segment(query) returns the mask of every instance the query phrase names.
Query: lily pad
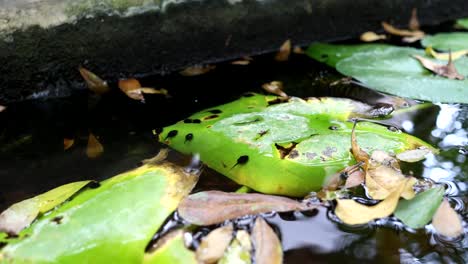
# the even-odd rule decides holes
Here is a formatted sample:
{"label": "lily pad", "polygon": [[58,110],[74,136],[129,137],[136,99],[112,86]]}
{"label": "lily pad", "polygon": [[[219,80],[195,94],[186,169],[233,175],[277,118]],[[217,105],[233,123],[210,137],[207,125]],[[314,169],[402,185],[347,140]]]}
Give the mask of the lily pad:
{"label": "lily pad", "polygon": [[[162,130],[158,137],[160,141],[185,154],[198,153],[202,161],[215,170],[241,184],[263,193],[277,194],[300,197],[321,188],[327,177],[355,162],[350,152],[352,124],[348,118],[363,116],[372,117],[368,114],[374,112],[372,107],[349,99],[331,98],[310,98],[306,100],[294,98],[284,103],[278,103],[278,97],[253,94],[247,94],[239,100],[223,105],[204,110]],[[357,126],[356,133],[362,148],[369,152],[379,149],[394,153],[423,146],[434,149],[419,139],[398,131],[392,131],[383,126],[363,121]]]}
{"label": "lily pad", "polygon": [[[339,61],[336,66],[338,71],[345,75],[351,76],[361,82],[368,87],[380,91],[400,96],[407,97],[435,102],[458,103],[468,103],[468,77],[463,80],[453,80],[434,75],[430,72],[422,67],[420,63],[410,55],[417,55],[424,56],[424,51],[411,48],[392,47],[380,51],[361,53],[356,54],[346,59]],[[468,76],[468,57],[463,57],[454,62],[455,65],[461,75]],[[446,64],[446,62],[441,61],[440,64]]]}
{"label": "lily pad", "polygon": [[452,33],[440,33],[435,35],[427,36],[421,42],[424,47],[432,46],[435,49],[446,51],[455,51],[459,50],[468,49],[468,33],[464,32],[456,32]]}
{"label": "lily pad", "polygon": [[19,239],[7,244],[0,252],[0,259],[7,262],[24,263],[82,263],[91,261],[95,263],[140,263],[143,259],[146,246],[160,226],[165,220],[176,208],[181,199],[190,192],[197,180],[197,176],[187,174],[180,168],[170,163],[165,162],[158,165],[146,165],[131,171],[121,174],[102,182],[98,188],[87,189],[79,193],[70,201],[46,215],[42,216],[30,227],[22,231]]}
{"label": "lily pad", "polygon": [[418,194],[411,200],[402,200],[400,201],[394,214],[399,219],[408,226],[412,228],[421,228],[428,224],[431,219],[442,202],[444,191],[443,187],[439,186],[428,190]]}
{"label": "lily pad", "polygon": [[460,19],[456,21],[456,25],[459,27],[466,29],[468,29],[468,18],[463,18],[465,19]]}
{"label": "lily pad", "polygon": [[142,264],[171,264],[175,263],[194,264],[198,263],[195,256],[195,253],[191,251],[185,247],[184,236],[184,231],[180,229],[171,232],[159,239],[155,248],[151,250],[151,252],[145,254]]}

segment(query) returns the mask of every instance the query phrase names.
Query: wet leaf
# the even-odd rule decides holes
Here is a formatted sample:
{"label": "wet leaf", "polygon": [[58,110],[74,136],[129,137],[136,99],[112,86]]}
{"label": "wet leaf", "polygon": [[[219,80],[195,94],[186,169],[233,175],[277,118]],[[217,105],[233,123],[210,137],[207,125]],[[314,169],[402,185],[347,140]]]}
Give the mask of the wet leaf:
{"label": "wet leaf", "polygon": [[417,162],[425,159],[426,155],[427,155],[432,152],[431,151],[425,148],[418,148],[420,149],[409,150],[402,152],[396,155],[396,158],[401,161],[408,162]]}
{"label": "wet leaf", "polygon": [[439,53],[433,50],[434,49],[430,46],[425,49],[425,51],[426,53],[439,60],[449,60],[451,54],[451,56],[454,61],[468,54],[468,49],[462,50],[457,51],[449,53]]}
{"label": "wet leaf", "polygon": [[403,40],[405,42],[414,42],[421,39],[425,36],[425,33],[419,30],[411,30],[399,29],[394,27],[386,22],[382,22],[382,26],[386,32],[393,35],[405,37]]}
{"label": "wet leaf", "polygon": [[74,144],[74,139],[64,138],[64,150],[67,150],[71,148]]}
{"label": "wet leaf", "polygon": [[413,57],[419,61],[425,68],[440,76],[441,76],[445,77],[449,79],[454,79],[463,80],[466,78],[458,72],[450,57],[447,65],[441,65],[434,62],[426,58],[424,58],[418,55],[413,55]]}
{"label": "wet leaf", "polygon": [[211,225],[221,223],[227,220],[236,218],[247,215],[251,215],[274,211],[279,212],[306,210],[312,210],[315,206],[308,206],[295,200],[283,197],[251,193],[249,194],[229,193],[218,191],[206,191],[190,195],[181,203],[178,210],[182,218],[195,225]]}
{"label": "wet leaf", "polygon": [[468,49],[468,32],[453,32],[451,33],[440,33],[431,36],[427,36],[422,40],[421,44],[425,47],[431,46],[435,49],[445,51],[454,51]]}
{"label": "wet leaf", "polygon": [[196,257],[199,263],[205,263],[207,264],[216,263],[224,256],[225,252],[229,245],[233,237],[233,226],[234,225],[231,224],[218,228],[212,231],[206,236],[202,238],[200,245],[197,249],[196,253]]}
{"label": "wet leaf", "polygon": [[403,191],[405,187],[406,182],[402,182],[391,194],[386,197],[386,199],[378,203],[377,205],[369,206],[361,204],[351,199],[337,199],[337,206],[335,210],[335,214],[345,223],[351,225],[364,224],[376,219],[386,217],[391,215],[395,210],[397,206],[400,196]]}
{"label": "wet leaf", "polygon": [[188,67],[182,71],[178,72],[183,76],[188,76],[186,77],[192,76],[196,76],[205,74],[215,69],[217,67],[214,65],[193,65],[195,66]]}
{"label": "wet leaf", "polygon": [[463,18],[465,19],[460,19],[456,21],[456,26],[460,28],[467,29],[468,29],[468,18]]}
{"label": "wet leaf", "polygon": [[280,81],[271,81],[273,82],[263,84],[262,87],[264,90],[268,92],[279,96],[283,98],[288,98],[288,95],[284,92],[283,91],[283,83]]}
{"label": "wet leaf", "polygon": [[409,29],[413,31],[416,31],[420,29],[420,25],[417,14],[417,9],[415,8],[412,9],[411,17],[409,23]]}
{"label": "wet leaf", "polygon": [[18,235],[18,233],[32,223],[40,213],[45,213],[57,206],[61,204],[89,183],[91,181],[82,181],[64,185],[32,198],[14,204],[0,214],[0,232],[5,232],[11,234]]}
{"label": "wet leaf", "polygon": [[443,187],[439,186],[417,194],[412,200],[401,200],[395,212],[395,216],[399,219],[405,224],[411,228],[421,228],[428,224],[431,219],[439,206],[443,198],[444,191]]}
{"label": "wet leaf", "polygon": [[90,133],[88,138],[88,142],[86,152],[87,157],[93,159],[98,157],[102,155],[104,151],[104,149],[102,145],[94,135],[95,134]]}
{"label": "wet leaf", "polygon": [[289,58],[291,51],[292,46],[291,44],[291,40],[288,39],[282,44],[279,51],[275,56],[275,60],[280,62],[287,61]]}
{"label": "wet leaf", "polygon": [[[146,165],[101,182],[99,187],[86,189],[74,196],[74,198],[48,214],[42,215],[27,229],[22,232],[21,238],[10,242],[1,250],[2,257],[16,263],[85,263],[91,260],[95,263],[142,263],[147,245],[156,232],[177,207],[179,203],[191,190],[198,179],[198,175],[187,174],[183,169],[171,163],[164,162],[156,166]],[[183,241],[179,240],[178,244],[182,245]]]}
{"label": "wet leaf", "polygon": [[97,94],[104,94],[110,91],[110,89],[106,81],[102,80],[102,79],[92,72],[82,67],[79,67],[79,71],[84,80],[85,80],[87,85],[90,90]]}
{"label": "wet leaf", "polygon": [[[278,97],[255,94],[247,94],[238,100],[224,105],[212,107],[196,113],[173,125],[166,127],[158,135],[159,141],[185,154],[199,153],[201,161],[211,168],[232,179],[241,185],[245,185],[258,192],[298,197],[303,197],[313,191],[319,191],[326,183],[328,177],[348,166],[355,164],[355,160],[350,151],[351,145],[351,133],[353,125],[348,119],[360,116],[370,118],[374,116],[374,107],[348,99],[336,98],[309,98],[305,100],[294,97],[283,103]],[[359,122],[356,128],[356,137],[362,149],[370,154],[377,149],[393,153],[425,146],[434,151],[436,150],[420,140],[405,133],[390,131],[387,127],[367,122]]]}
{"label": "wet leaf", "polygon": [[255,222],[254,227],[252,231],[252,237],[253,243],[255,250],[255,256],[254,263],[259,264],[281,264],[283,261],[282,250],[281,243],[276,234],[263,218],[258,217]]}
{"label": "wet leaf", "polygon": [[217,263],[222,264],[251,264],[251,258],[252,244],[250,238],[250,236],[247,231],[243,230],[239,230],[237,233],[235,238],[229,246],[225,254],[222,259]]}
{"label": "wet leaf", "polygon": [[176,230],[172,231],[161,238],[157,242],[144,256],[142,263],[145,264],[171,264],[175,263],[186,264],[196,264],[198,263],[193,252],[185,247],[184,238],[184,232],[181,228]]}
{"label": "wet leaf", "polygon": [[432,224],[436,231],[440,234],[444,236],[454,238],[463,235],[463,229],[462,222],[459,215],[457,213],[450,205],[447,199],[445,198],[435,213],[432,219]]}
{"label": "wet leaf", "polygon": [[361,33],[360,39],[361,41],[366,42],[373,42],[379,40],[385,40],[386,38],[387,37],[383,34],[376,34],[375,32],[369,31],[362,34]]}
{"label": "wet leaf", "polygon": [[358,170],[350,174],[346,180],[345,184],[345,188],[352,188],[360,185],[363,183],[364,183],[365,178],[365,174],[362,170]]}

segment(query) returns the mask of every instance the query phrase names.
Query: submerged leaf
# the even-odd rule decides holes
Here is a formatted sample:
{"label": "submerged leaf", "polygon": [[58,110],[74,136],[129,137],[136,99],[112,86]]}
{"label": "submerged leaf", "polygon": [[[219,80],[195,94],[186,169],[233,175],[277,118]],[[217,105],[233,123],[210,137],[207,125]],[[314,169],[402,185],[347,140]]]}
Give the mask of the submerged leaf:
{"label": "submerged leaf", "polygon": [[362,34],[361,33],[360,39],[361,41],[368,42],[373,42],[378,40],[382,40],[386,39],[386,36],[383,34],[376,34],[375,32],[369,31]]}
{"label": "submerged leaf", "polygon": [[389,216],[394,212],[397,206],[400,196],[403,191],[405,187],[406,182],[402,182],[391,194],[386,197],[386,199],[380,202],[376,205],[371,206],[367,206],[359,203],[351,199],[337,199],[337,206],[335,210],[335,214],[345,223],[351,225],[364,224],[375,219],[382,218]]}
{"label": "submerged leaf", "polygon": [[411,228],[421,228],[425,226],[430,221],[440,204],[443,198],[444,191],[443,187],[439,186],[417,194],[414,198],[410,200],[401,200],[395,212],[395,216],[399,219],[405,224]]}
{"label": "submerged leaf", "polygon": [[282,44],[279,51],[275,56],[275,60],[280,62],[287,61],[289,58],[291,51],[291,46],[292,48],[291,42],[292,41],[288,39]]}
{"label": "submerged leaf", "polygon": [[461,220],[459,216],[456,212],[450,205],[447,199],[444,199],[435,213],[432,219],[432,224],[437,232],[438,233],[444,236],[454,238],[459,236],[463,234],[463,228]]}
{"label": "submerged leaf", "polygon": [[196,251],[196,257],[199,263],[207,263],[205,264],[217,263],[223,256],[231,241],[233,237],[233,226],[234,225],[231,224],[218,228],[210,232],[207,236],[203,237],[199,246]]}
{"label": "submerged leaf", "polygon": [[195,66],[188,67],[178,73],[182,75],[183,76],[188,76],[186,77],[192,76],[196,76],[200,75],[205,74],[215,69],[217,67],[214,65],[193,65]]}
{"label": "submerged leaf", "polygon": [[95,74],[88,70],[83,67],[79,67],[79,71],[81,75],[86,82],[89,89],[95,93],[98,94],[102,94],[106,93],[110,91],[110,89],[106,81],[105,81],[100,78]]}
{"label": "submerged leaf", "polygon": [[64,150],[67,150],[71,148],[74,144],[74,139],[64,138]]}
{"label": "submerged leaf", "polygon": [[51,190],[47,192],[29,199],[14,204],[0,214],[0,232],[4,232],[16,235],[35,220],[39,213],[45,213],[57,206],[61,204],[89,183],[91,181],[81,181],[64,185]]}
{"label": "submerged leaf", "polygon": [[456,51],[455,52],[443,53],[439,53],[433,50],[434,49],[430,46],[425,49],[425,51],[426,53],[439,60],[449,60],[451,55],[452,59],[452,60],[456,60],[468,54],[468,49]]}
{"label": "submerged leaf", "polygon": [[90,133],[89,135],[88,142],[87,146],[86,153],[88,157],[89,158],[93,159],[98,157],[101,156],[104,151],[104,148],[97,138],[93,135],[95,134]]}
{"label": "submerged leaf", "polygon": [[273,82],[263,84],[262,87],[264,90],[268,92],[279,96],[282,98],[288,98],[288,96],[283,90],[283,83],[280,81],[271,81]]}
{"label": "submerged leaf", "polygon": [[142,264],[172,264],[176,263],[185,264],[196,264],[198,263],[195,257],[195,253],[185,247],[184,238],[184,232],[181,228],[176,230],[172,231],[159,239],[153,247],[149,249],[149,252],[145,253]]}
{"label": "submerged leaf", "polygon": [[405,151],[397,154],[396,157],[398,160],[406,162],[417,162],[422,160],[425,159],[426,155],[427,155],[432,152],[431,151],[425,148],[417,148],[419,149],[409,150]]}
{"label": "submerged leaf", "polygon": [[222,264],[251,264],[251,255],[250,253],[252,249],[252,244],[250,238],[250,236],[247,231],[243,230],[239,230],[237,233],[235,238],[229,246],[225,254],[222,259],[217,263]]}
{"label": "submerged leaf", "polygon": [[281,243],[276,234],[263,218],[258,217],[255,222],[254,227],[252,231],[252,237],[253,243],[255,250],[255,256],[254,263],[259,264],[281,264],[283,261],[283,257],[282,252]]}
{"label": "submerged leaf", "polygon": [[257,214],[274,211],[279,212],[306,210],[310,210],[316,208],[313,206],[309,206],[288,198],[283,197],[259,194],[254,193],[250,194],[229,193],[218,191],[206,191],[193,194],[184,199],[180,205],[178,210],[182,218],[196,225],[210,225],[220,223],[226,220],[232,219],[247,215]]}
{"label": "submerged leaf", "polygon": [[413,55],[413,57],[417,59],[425,68],[431,71],[440,76],[441,76],[445,77],[449,79],[453,79],[464,80],[464,76],[459,73],[455,67],[450,56],[449,55],[449,60],[447,65],[441,65],[434,62],[418,55]]}

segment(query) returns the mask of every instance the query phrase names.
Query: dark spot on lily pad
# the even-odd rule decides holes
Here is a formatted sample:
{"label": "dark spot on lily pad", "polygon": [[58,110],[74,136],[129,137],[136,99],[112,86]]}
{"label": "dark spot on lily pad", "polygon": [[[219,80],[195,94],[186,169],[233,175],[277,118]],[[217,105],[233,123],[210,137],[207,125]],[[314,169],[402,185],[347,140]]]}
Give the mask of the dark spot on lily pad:
{"label": "dark spot on lily pad", "polygon": [[193,120],[190,119],[186,119],[182,122],[187,123],[193,123]]}
{"label": "dark spot on lily pad", "polygon": [[234,125],[239,126],[246,125],[258,122],[263,121],[263,118],[261,117],[256,117],[254,120],[239,122],[234,123]]}
{"label": "dark spot on lily pad", "polygon": [[249,156],[245,155],[241,156],[240,156],[237,161],[237,165],[236,163],[237,166],[238,164],[241,165],[246,164],[249,160]]}
{"label": "dark spot on lily pad", "polygon": [[190,133],[186,135],[185,138],[185,142],[190,141],[193,139],[193,135],[194,134]]}
{"label": "dark spot on lily pad", "polygon": [[[275,146],[278,151],[279,151],[279,155],[281,159],[283,159],[291,153],[294,149],[298,143],[294,142],[292,142],[290,147],[284,147],[280,145],[275,143]],[[298,152],[297,155],[299,155]]]}
{"label": "dark spot on lily pad", "polygon": [[173,130],[171,131],[167,134],[166,139],[168,138],[172,138],[176,136],[177,136],[178,132],[177,130]]}
{"label": "dark spot on lily pad", "polygon": [[294,149],[294,150],[291,151],[288,156],[289,159],[294,159],[298,157],[299,156],[299,152],[298,151]]}
{"label": "dark spot on lily pad", "polygon": [[323,59],[325,59],[329,57],[328,54],[321,54],[320,58],[321,57]]}
{"label": "dark spot on lily pad", "polygon": [[331,130],[338,130],[338,127],[333,125],[328,128]]}
{"label": "dark spot on lily pad", "polygon": [[96,181],[92,181],[90,182],[89,182],[87,186],[92,189],[95,189],[100,187],[102,185],[98,182]]}
{"label": "dark spot on lily pad", "polygon": [[57,216],[53,218],[52,217],[51,221],[56,223],[57,224],[61,224],[61,222],[63,218],[63,216]]}
{"label": "dark spot on lily pad", "polygon": [[202,123],[201,122],[201,120],[199,119],[195,119],[191,121],[196,124]]}
{"label": "dark spot on lily pad", "polygon": [[216,114],[213,115],[211,115],[204,118],[204,120],[208,120],[217,118],[220,116]]}
{"label": "dark spot on lily pad", "polygon": [[317,155],[316,153],[306,152],[305,154],[306,158],[311,160],[315,158]]}
{"label": "dark spot on lily pad", "polygon": [[323,155],[328,157],[332,157],[333,153],[337,151],[337,148],[335,147],[331,147],[327,146],[325,150],[322,153]]}

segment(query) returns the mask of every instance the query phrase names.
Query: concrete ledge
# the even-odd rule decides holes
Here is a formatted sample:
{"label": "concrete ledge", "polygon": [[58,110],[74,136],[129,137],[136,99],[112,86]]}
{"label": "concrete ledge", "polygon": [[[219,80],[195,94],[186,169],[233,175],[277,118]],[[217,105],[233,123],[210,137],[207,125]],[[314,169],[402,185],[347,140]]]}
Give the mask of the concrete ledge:
{"label": "concrete ledge", "polygon": [[384,0],[380,1],[368,0],[216,0],[183,1],[116,0],[97,1],[93,0],[64,1],[56,0],[24,0],[16,1],[2,0],[0,4],[0,22],[5,22],[0,27],[0,103],[4,103],[38,97],[67,96],[75,89],[80,89],[84,87],[76,69],[80,65],[84,65],[104,78],[113,79],[130,75],[134,76],[170,72],[195,63],[209,63],[231,58],[268,52],[277,49],[285,39],[291,38],[295,44],[306,44],[316,41],[327,41],[355,37],[367,30],[378,30],[383,19],[399,25],[406,25],[411,9],[417,7],[422,25],[428,25],[462,17],[468,17],[468,1],[464,0]]}

